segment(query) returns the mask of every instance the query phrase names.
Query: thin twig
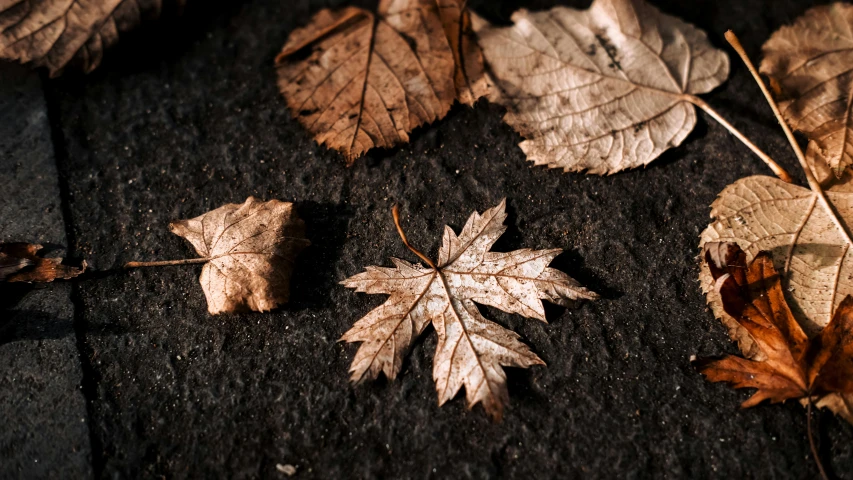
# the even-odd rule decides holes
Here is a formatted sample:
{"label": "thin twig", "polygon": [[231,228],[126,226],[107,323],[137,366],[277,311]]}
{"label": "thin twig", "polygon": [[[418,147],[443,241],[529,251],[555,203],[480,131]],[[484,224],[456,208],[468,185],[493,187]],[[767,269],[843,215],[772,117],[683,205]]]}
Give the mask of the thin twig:
{"label": "thin twig", "polygon": [[777,163],[767,154],[758,147],[703,100],[696,96],[692,95],[685,95],[685,99],[694,105],[706,112],[751,150],[782,180],[788,183],[792,183],[792,178],[784,168]]}
{"label": "thin twig", "polygon": [[392,213],[395,225],[400,236],[405,246],[428,264],[432,269],[437,269],[436,265],[426,256],[418,250],[411,245],[410,245],[404,232],[400,224],[398,206],[395,204],[392,208]]}
{"label": "thin twig", "polygon": [[829,216],[837,227],[848,244],[853,244],[849,233],[828,200],[822,187],[813,175],[812,171],[805,158],[804,154],[786,121],[783,117],[777,105],[755,67],[747,55],[736,35],[730,29],[725,35],[727,40],[739,55],[755,79],[772,109],[796,154],[811,189],[817,197]]}
{"label": "thin twig", "polygon": [[811,395],[808,396],[807,417],[807,434],[812,454],[815,462],[819,470],[822,480],[829,480],[821,461],[813,438],[812,429],[812,406],[813,404]]}
{"label": "thin twig", "polygon": [[126,263],[124,266],[125,269],[144,267],[170,266],[175,265],[198,264],[207,262],[211,260],[210,258],[197,258],[193,259],[171,260],[162,261],[144,262],[138,262],[134,261]]}

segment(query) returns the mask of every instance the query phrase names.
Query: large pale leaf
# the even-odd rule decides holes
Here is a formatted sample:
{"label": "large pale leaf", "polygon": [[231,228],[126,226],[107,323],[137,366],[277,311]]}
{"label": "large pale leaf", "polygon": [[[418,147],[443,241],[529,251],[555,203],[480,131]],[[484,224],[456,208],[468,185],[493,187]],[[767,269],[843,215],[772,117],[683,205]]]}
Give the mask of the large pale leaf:
{"label": "large pale leaf", "polygon": [[[158,17],[163,5],[162,0],[0,0],[0,59],[14,60],[48,68],[52,76],[58,75],[68,63],[77,63],[86,73],[94,70],[101,62],[104,50],[117,42],[120,34],[136,27],[145,17]],[[182,6],[186,0],[172,0],[178,7]]]}
{"label": "large pale leaf", "polygon": [[729,68],[728,56],[710,45],[704,32],[639,0],[595,0],[588,10],[559,7],[535,14],[521,9],[513,15],[514,26],[495,28],[478,19],[473,23],[498,91],[491,98],[507,107],[506,121],[527,139],[519,145],[535,164],[572,171],[607,174],[648,164],[667,149],[680,144],[694,127],[697,118],[691,100],[693,95],[708,92],[727,79]]}
{"label": "large pale leaf", "polygon": [[818,157],[828,164],[839,178],[845,169],[853,163],[853,6],[842,2],[810,9],[792,25],[783,27],[773,34],[763,47],[764,57],[760,70],[774,80],[783,98],[780,104],[781,111],[791,127],[804,133],[816,143]]}
{"label": "large pale leaf", "polygon": [[441,18],[436,0],[382,0],[376,14],[360,8],[348,7],[339,11],[323,10],[316,14],[308,26],[295,30],[276,59],[279,87],[292,113],[315,137],[318,142],[342,152],[350,162],[373,147],[390,147],[408,141],[408,135],[414,128],[444,117],[456,97],[454,55],[445,33],[445,24],[453,20]]}
{"label": "large pale leaf", "polygon": [[433,372],[440,405],[452,399],[464,385],[469,408],[480,402],[493,418],[500,419],[509,398],[503,366],[525,367],[544,363],[519,340],[519,336],[482,316],[474,302],[545,321],[542,299],[563,305],[573,300],[597,298],[594,294],[560,271],[547,266],[562,251],[558,249],[536,251],[525,249],[504,253],[488,252],[505,230],[505,201],[481,215],[474,213],[468,220],[459,236],[446,226],[435,270],[394,258],[395,268],[368,267],[366,271],[342,282],[345,286],[370,294],[390,294],[388,300],[361,319],[341,338],[348,342],[361,342],[350,370],[353,382],[377,377],[381,371],[391,380],[400,372],[404,356],[414,340],[430,322],[439,336]]}

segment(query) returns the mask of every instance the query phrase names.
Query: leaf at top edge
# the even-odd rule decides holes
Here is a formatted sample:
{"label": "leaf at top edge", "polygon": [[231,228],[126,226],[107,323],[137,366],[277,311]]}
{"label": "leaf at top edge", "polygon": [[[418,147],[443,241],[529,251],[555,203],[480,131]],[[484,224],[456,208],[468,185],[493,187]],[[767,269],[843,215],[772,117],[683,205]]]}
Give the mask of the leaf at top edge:
{"label": "leaf at top edge", "polygon": [[[812,338],[807,337],[789,308],[783,292],[782,279],[774,266],[771,256],[762,250],[751,262],[746,262],[746,255],[733,243],[706,243],[704,258],[715,281],[714,291],[719,295],[724,310],[745,331],[749,333],[762,356],[758,360],[731,355],[720,358],[707,358],[698,360],[695,365],[709,381],[727,383],[734,387],[755,389],[754,394],[742,404],[743,408],[752,407],[766,400],[776,403],[795,398],[807,404],[810,397],[819,396],[818,405],[838,410],[839,415],[849,419],[849,409],[837,402],[853,395],[853,297],[844,297],[828,324]],[[720,247],[726,250],[725,261],[720,263]]]}
{"label": "leaf at top edge", "polygon": [[477,17],[473,24],[495,85],[490,99],[506,106],[508,113],[503,119],[527,139],[519,145],[534,164],[571,171],[586,171],[593,174],[609,174],[646,165],[667,149],[679,145],[695,126],[695,109],[685,96],[709,92],[728,77],[729,63],[726,53],[712,47],[703,31],[675,17],[664,14],[641,0],[595,0],[588,10],[558,7],[542,12],[517,11],[513,16],[514,25],[506,28],[493,27]]}
{"label": "leaf at top edge", "polygon": [[410,132],[415,128],[444,117],[458,96],[461,102],[471,105],[486,89],[480,53],[469,32],[467,11],[460,7],[460,0],[381,0],[376,14],[360,8],[348,7],[338,11],[325,9],[316,14],[308,25],[293,32],[276,60],[279,87],[293,116],[314,135],[316,141],[343,153],[349,164],[372,148],[388,148],[408,141]]}
{"label": "leaf at top edge", "polygon": [[[39,1],[21,0],[0,2],[0,59],[12,60],[46,67],[52,77],[58,76],[67,65],[75,64],[88,74],[100,65],[105,50],[118,42],[119,35],[135,28],[145,19],[159,17],[164,0],[45,0]],[[180,9],[186,0],[173,0]]]}
{"label": "leaf at top edge", "polygon": [[793,129],[801,131],[815,143],[815,155],[828,165],[838,178],[853,162],[853,5],[845,3],[836,3],[829,5],[814,7],[796,20],[793,25],[782,27],[762,46],[764,57],[759,70],[770,77],[778,87],[781,97],[780,108],[786,120]]}

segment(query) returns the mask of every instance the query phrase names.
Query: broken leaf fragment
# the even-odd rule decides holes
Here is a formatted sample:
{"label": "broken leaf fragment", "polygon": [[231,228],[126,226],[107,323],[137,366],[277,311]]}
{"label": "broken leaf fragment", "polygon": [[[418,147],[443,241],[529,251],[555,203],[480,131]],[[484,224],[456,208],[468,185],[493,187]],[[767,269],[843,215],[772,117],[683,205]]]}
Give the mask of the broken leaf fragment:
{"label": "broken leaf fragment", "polygon": [[131,262],[125,267],[157,266],[193,263],[205,263],[199,280],[204,291],[210,314],[226,313],[250,310],[262,312],[271,310],[289,301],[290,280],[295,257],[311,243],[305,238],[305,226],[291,203],[272,199],[264,203],[250,196],[243,204],[227,204],[193,219],[176,221],[169,225],[171,231],[189,241],[202,258],[159,262]]}
{"label": "broken leaf fragment", "polygon": [[317,142],[342,152],[349,164],[372,148],[388,148],[408,141],[410,132],[415,128],[444,117],[457,97],[464,103],[471,104],[486,91],[481,55],[471,36],[467,11],[460,4],[462,0],[381,0],[376,13],[361,8],[349,7],[336,11],[325,9],[318,12],[307,26],[293,31],[275,61],[279,87],[293,116],[314,135]]}
{"label": "broken leaf fragment", "polygon": [[15,242],[17,243],[0,243],[0,281],[7,282],[51,282],[57,279],[68,279],[76,277],[85,271],[87,265],[84,260],[79,268],[62,264],[63,259],[54,257],[43,258],[37,254],[43,248],[41,245]]}
{"label": "broken leaf fragment", "polygon": [[760,68],[761,72],[769,76],[778,90],[781,111],[792,129],[801,131],[815,143],[813,155],[829,166],[838,178],[853,162],[853,45],[853,5],[845,2],[811,8],[791,25],[780,28],[763,46],[764,58]]}
{"label": "broken leaf fragment", "polygon": [[494,27],[475,17],[474,27],[495,85],[490,99],[505,106],[508,111],[504,120],[527,139],[520,144],[527,157],[537,165],[596,174],[609,174],[646,165],[666,150],[680,144],[692,130],[696,122],[695,104],[708,107],[694,95],[709,92],[728,77],[729,63],[726,53],[712,47],[703,31],[640,0],[595,0],[588,10],[557,7],[541,12],[516,11],[513,16],[514,25],[504,28]]}
{"label": "broken leaf fragment", "polygon": [[488,414],[499,421],[509,398],[503,366],[526,367],[543,363],[513,332],[483,317],[476,304],[488,305],[508,312],[546,321],[542,300],[562,305],[581,299],[594,299],[598,296],[561,271],[547,267],[561,249],[539,250],[524,249],[500,253],[488,251],[506,229],[505,201],[482,214],[473,213],[458,236],[446,226],[437,262],[428,261],[430,268],[394,258],[395,268],[373,267],[342,282],[347,287],[371,294],[389,294],[387,301],[358,321],[340,340],[361,343],[350,369],[353,382],[376,378],[381,373],[393,380],[400,372],[404,357],[413,342],[430,323],[439,336],[434,360],[433,374],[440,405],[452,399],[464,386],[469,409],[480,402]]}
{"label": "broken leaf fragment", "polygon": [[[52,76],[57,76],[69,64],[75,64],[88,74],[101,63],[105,50],[118,42],[119,35],[136,27],[145,19],[158,17],[163,7],[164,0],[106,0],[100,1],[72,0],[16,1],[0,1],[0,59],[12,60],[46,67]],[[172,0],[180,8],[186,0]]]}
{"label": "broken leaf fragment", "polygon": [[755,388],[755,394],[742,404],[743,408],[754,406],[765,400],[775,403],[790,399],[817,398],[832,394],[853,394],[853,297],[845,296],[829,323],[817,334],[810,339],[802,329],[789,308],[783,292],[782,279],[774,266],[774,262],[768,253],[760,252],[751,262],[747,262],[747,255],[735,244],[727,244],[726,254],[715,257],[709,252],[719,249],[719,244],[708,244],[705,256],[724,310],[732,318],[750,335],[761,355],[759,359],[730,356],[714,359],[702,359],[697,364],[698,369],[712,382],[726,382],[737,388]]}

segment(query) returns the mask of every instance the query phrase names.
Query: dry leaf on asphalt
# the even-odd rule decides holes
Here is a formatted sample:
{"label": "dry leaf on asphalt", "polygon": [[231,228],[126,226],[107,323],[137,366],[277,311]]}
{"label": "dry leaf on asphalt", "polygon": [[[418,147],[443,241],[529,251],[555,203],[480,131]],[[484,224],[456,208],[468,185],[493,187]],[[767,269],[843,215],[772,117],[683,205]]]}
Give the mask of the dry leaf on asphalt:
{"label": "dry leaf on asphalt", "polygon": [[[0,58],[47,67],[52,76],[57,76],[67,64],[77,64],[87,73],[95,69],[101,62],[104,50],[118,42],[119,35],[133,29],[145,19],[159,17],[164,0],[43,0],[39,1],[23,0],[0,1]],[[185,0],[173,0],[178,6],[182,6]]]}
{"label": "dry leaf on asphalt", "polygon": [[432,371],[441,406],[465,387],[468,408],[480,402],[492,418],[500,419],[508,398],[506,379],[502,366],[525,367],[544,363],[521,342],[518,335],[483,317],[475,303],[495,307],[507,312],[546,321],[542,300],[562,305],[578,299],[595,299],[596,295],[562,272],[547,266],[562,250],[519,250],[505,253],[489,252],[490,248],[505,231],[505,201],[481,215],[474,212],[458,237],[450,227],[445,227],[443,240],[434,269],[392,258],[396,268],[370,267],[341,283],[360,292],[390,295],[386,302],[358,321],[341,339],[347,342],[362,342],[350,368],[353,382],[376,378],[381,371],[388,379],[394,379],[400,371],[404,356],[417,336],[431,323],[439,337]]}
{"label": "dry leaf on asphalt", "polygon": [[810,9],[790,26],[781,27],[763,46],[764,57],[760,71],[773,79],[781,97],[780,107],[786,120],[793,129],[801,131],[816,143],[815,155],[830,166],[838,177],[853,161],[853,67],[853,6],[842,2]]}
{"label": "dry leaf on asphalt", "polygon": [[70,266],[62,264],[63,258],[48,258],[42,257],[37,254],[43,247],[41,245],[25,243],[1,243],[0,248],[0,282],[50,282],[56,279],[69,279],[77,276],[85,271],[87,265],[84,260],[80,268]]}
{"label": "dry leaf on asphalt", "polygon": [[[278,84],[291,112],[314,136],[317,142],[340,151],[350,163],[372,148],[387,148],[408,141],[408,135],[414,128],[444,117],[459,93],[460,101],[470,104],[485,92],[481,59],[477,48],[470,35],[468,14],[459,6],[460,0],[381,0],[376,14],[361,8],[349,7],[336,11],[325,9],[316,14],[307,26],[293,31],[275,62],[278,73]],[[461,63],[457,72],[455,58]]]}
{"label": "dry leaf on asphalt", "polygon": [[702,359],[697,364],[698,369],[712,382],[726,382],[737,388],[755,388],[756,392],[742,404],[743,408],[754,406],[765,400],[775,403],[787,400],[821,396],[829,394],[853,394],[853,298],[845,296],[829,323],[819,334],[810,339],[802,329],[789,308],[783,292],[782,278],[774,267],[774,262],[768,253],[760,252],[749,265],[745,253],[735,244],[708,244],[706,260],[724,309],[752,338],[761,356],[759,360],[732,356],[716,359]]}
{"label": "dry leaf on asphalt", "polygon": [[291,275],[296,255],[311,243],[305,237],[305,227],[291,203],[274,200],[263,202],[250,196],[243,204],[227,204],[193,219],[177,221],[169,225],[171,231],[189,241],[202,258],[197,259],[156,262],[131,262],[125,267],[157,266],[193,263],[204,263],[200,279],[211,315],[249,310],[264,312],[271,310],[288,301]]}
{"label": "dry leaf on asphalt", "polygon": [[695,95],[711,91],[728,77],[729,61],[725,53],[712,47],[704,32],[639,0],[595,0],[588,10],[559,7],[536,13],[520,10],[513,15],[514,25],[506,28],[493,27],[475,17],[474,26],[497,92],[489,99],[507,106],[505,121],[527,139],[519,144],[531,162],[567,171],[586,171],[596,174],[608,174],[649,164],[664,151],[681,143],[697,123],[693,104],[704,105]]}

